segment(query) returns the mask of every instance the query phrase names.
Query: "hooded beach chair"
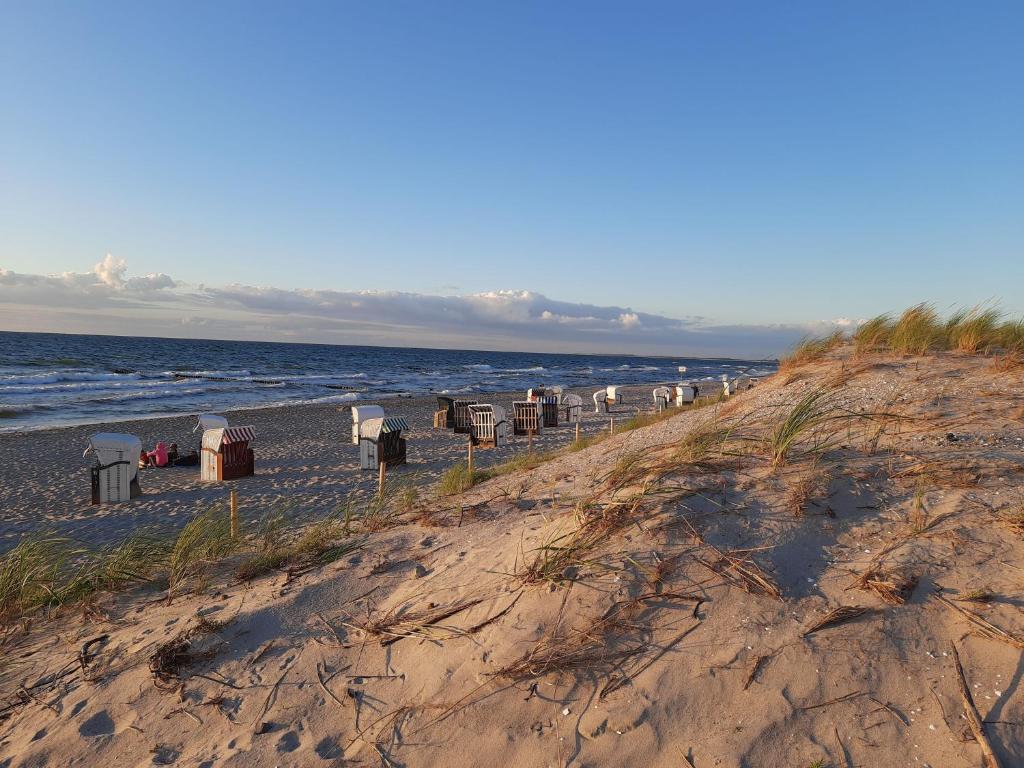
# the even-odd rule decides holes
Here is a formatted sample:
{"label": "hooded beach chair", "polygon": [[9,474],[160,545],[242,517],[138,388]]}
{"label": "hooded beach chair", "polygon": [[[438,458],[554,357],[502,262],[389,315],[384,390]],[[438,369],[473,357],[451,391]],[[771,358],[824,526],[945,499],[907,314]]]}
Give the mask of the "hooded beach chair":
{"label": "hooded beach chair", "polygon": [[741,374],[732,381],[730,386],[732,393],[743,391],[748,389],[752,386],[751,379],[747,374]]}
{"label": "hooded beach chair", "polygon": [[546,394],[549,396],[555,396],[559,405],[562,405],[563,391],[564,388],[560,385],[554,385],[546,388]]}
{"label": "hooded beach chair", "polygon": [[454,414],[454,433],[469,434],[472,432],[472,422],[468,407],[477,404],[477,400],[460,400],[456,399],[453,404]]}
{"label": "hooded beach chair", "polygon": [[371,418],[383,418],[385,414],[384,410],[381,406],[373,405],[351,406],[352,422],[352,443],[358,446],[360,438],[360,433],[359,426],[362,421]]}
{"label": "hooded beach chair", "polygon": [[687,383],[683,383],[675,386],[675,406],[682,406],[686,404],[691,404],[695,401],[697,394],[697,388],[693,385]]}
{"label": "hooded beach chair", "polygon": [[565,421],[570,424],[580,423],[583,400],[579,395],[569,393],[562,398],[561,405],[565,413]]}
{"label": "hooded beach chair", "polygon": [[538,405],[541,411],[541,416],[544,428],[558,428],[558,418],[559,404],[557,395],[548,394],[540,397],[538,400]]}
{"label": "hooded beach chair", "polygon": [[361,421],[359,441],[360,451],[360,469],[377,469],[382,463],[389,467],[407,463],[406,440],[401,437],[401,431],[409,429],[407,422],[402,417],[374,417]]}
{"label": "hooded beach chair", "polygon": [[543,422],[542,413],[537,402],[525,401],[514,401],[513,406],[513,434],[518,435],[541,434],[543,430]]}
{"label": "hooded beach chair", "polygon": [[653,396],[657,413],[668,408],[672,395],[672,394],[667,387],[658,387],[653,390]]}
{"label": "hooded beach chair", "polygon": [[82,455],[94,454],[95,462],[90,468],[91,490],[91,504],[98,504],[125,501],[141,496],[141,489],[138,480],[138,463],[142,448],[141,439],[132,435],[117,433],[96,433],[89,438],[89,445]]}
{"label": "hooded beach chair", "polygon": [[201,457],[201,480],[211,482],[225,481],[254,475],[254,450],[248,445],[255,439],[254,428],[250,426],[211,428],[203,433]]}
{"label": "hooded beach chair", "polygon": [[501,405],[479,404],[468,406],[472,422],[472,435],[473,443],[482,447],[498,447],[508,444],[508,428],[505,410]]}
{"label": "hooded beach chair", "polygon": [[595,406],[595,413],[598,413],[603,404],[606,413],[608,409],[607,404],[607,391],[603,389],[593,393],[593,398]]}
{"label": "hooded beach chair", "polygon": [[535,387],[527,390],[526,397],[528,401],[534,402],[547,393],[546,387]]}
{"label": "hooded beach chair", "polygon": [[440,429],[453,428],[455,424],[454,398],[446,396],[437,396],[437,409],[434,415],[434,429]]}
{"label": "hooded beach chair", "polygon": [[193,429],[193,433],[200,430],[204,432],[211,429],[228,427],[228,420],[224,417],[219,415],[208,413],[198,415],[197,423]]}

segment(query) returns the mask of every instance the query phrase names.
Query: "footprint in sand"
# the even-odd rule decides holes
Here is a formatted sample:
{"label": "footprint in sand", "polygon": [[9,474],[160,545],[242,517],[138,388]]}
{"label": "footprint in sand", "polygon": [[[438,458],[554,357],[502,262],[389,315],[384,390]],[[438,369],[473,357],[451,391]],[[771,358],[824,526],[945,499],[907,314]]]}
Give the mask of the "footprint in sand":
{"label": "footprint in sand", "polygon": [[342,757],[342,750],[338,741],[331,737],[326,737],[316,744],[315,750],[316,754],[323,760],[334,760]]}
{"label": "footprint in sand", "polygon": [[114,735],[116,725],[106,710],[102,710],[84,721],[79,728],[79,732],[81,736],[89,738],[96,738]]}
{"label": "footprint in sand", "polygon": [[280,753],[286,753],[295,751],[301,745],[301,741],[296,731],[292,730],[283,734],[277,743],[277,751]]}

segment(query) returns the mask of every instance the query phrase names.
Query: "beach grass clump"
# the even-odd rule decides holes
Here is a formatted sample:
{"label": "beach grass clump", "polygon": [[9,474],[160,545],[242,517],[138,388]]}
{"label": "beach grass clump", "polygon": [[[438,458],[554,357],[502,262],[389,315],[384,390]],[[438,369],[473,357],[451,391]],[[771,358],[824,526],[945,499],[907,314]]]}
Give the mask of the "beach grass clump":
{"label": "beach grass clump", "polygon": [[779,371],[791,370],[821,359],[829,352],[844,344],[846,340],[844,333],[838,329],[825,337],[806,337],[797,343],[789,355],[780,360]]}
{"label": "beach grass clump", "polygon": [[772,468],[778,468],[786,463],[797,444],[809,436],[815,438],[810,450],[816,452],[823,450],[830,444],[829,435],[820,435],[820,427],[840,416],[839,407],[835,400],[832,390],[823,387],[810,390],[793,407],[777,420],[767,439],[767,450]]}
{"label": "beach grass clump", "polygon": [[470,470],[465,462],[460,461],[445,470],[440,477],[437,485],[438,493],[443,496],[451,496],[460,494],[470,489],[477,480],[477,472]]}
{"label": "beach grass clump", "polygon": [[59,592],[58,579],[61,571],[71,555],[71,542],[67,539],[44,534],[26,536],[12,549],[0,557],[0,618],[16,615],[49,602]]}
{"label": "beach grass clump", "polygon": [[200,574],[206,565],[231,553],[236,547],[236,542],[231,538],[230,518],[220,506],[215,506],[194,516],[182,529],[172,545],[168,559],[168,589],[172,594],[187,578]]}
{"label": "beach grass clump", "polygon": [[893,326],[889,338],[889,346],[892,351],[898,354],[923,355],[946,348],[946,327],[940,320],[933,306],[927,303],[921,303],[905,310]]}
{"label": "beach grass clump", "polygon": [[142,532],[130,534],[117,544],[101,551],[83,556],[77,565],[55,593],[55,601],[64,604],[85,598],[97,592],[115,590],[131,584],[147,582],[166,568],[171,547],[167,540]]}
{"label": "beach grass clump", "polygon": [[882,314],[860,324],[852,337],[854,345],[855,354],[860,355],[889,349],[889,344],[894,324],[892,317],[888,314]]}
{"label": "beach grass clump", "polygon": [[945,325],[946,341],[949,348],[960,352],[972,354],[988,350],[998,344],[1000,323],[1003,313],[995,308],[974,307],[968,310],[957,310],[947,320]]}
{"label": "beach grass clump", "polygon": [[665,421],[678,414],[678,412],[671,409],[666,409],[659,412],[639,413],[626,422],[620,429],[623,431],[630,431],[649,426]]}

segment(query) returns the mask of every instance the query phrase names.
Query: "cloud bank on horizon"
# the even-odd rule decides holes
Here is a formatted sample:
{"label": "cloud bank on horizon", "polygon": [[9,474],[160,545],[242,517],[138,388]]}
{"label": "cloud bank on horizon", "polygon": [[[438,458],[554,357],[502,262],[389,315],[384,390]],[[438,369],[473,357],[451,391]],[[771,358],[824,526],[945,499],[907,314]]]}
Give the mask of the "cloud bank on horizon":
{"label": "cloud bank on horizon", "polygon": [[389,291],[291,290],[235,284],[217,287],[182,282],[162,273],[129,278],[126,262],[109,254],[90,271],[45,275],[18,273],[0,268],[0,329],[9,330],[278,341],[562,352],[621,353],[760,358],[778,356],[803,336],[851,323],[846,319],[803,325],[726,325],[701,317],[676,318],[620,307],[564,302],[531,291],[499,290],[461,296],[441,296]]}

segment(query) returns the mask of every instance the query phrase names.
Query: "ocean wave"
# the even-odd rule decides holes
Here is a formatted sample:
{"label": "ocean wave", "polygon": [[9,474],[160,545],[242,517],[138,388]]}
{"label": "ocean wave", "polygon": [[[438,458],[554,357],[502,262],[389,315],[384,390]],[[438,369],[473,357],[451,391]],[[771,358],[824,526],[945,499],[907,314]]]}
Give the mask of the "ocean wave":
{"label": "ocean wave", "polygon": [[[208,370],[190,371],[178,370],[176,371],[166,371],[163,375],[185,378],[231,379],[243,379],[252,377],[254,375],[248,370]],[[267,376],[268,379],[273,377]]]}
{"label": "ocean wave", "polygon": [[141,379],[141,374],[137,373],[124,374],[116,373],[63,371],[51,371],[46,373],[34,374],[20,374],[0,376],[0,387],[11,385],[29,385],[52,384],[63,382],[105,381],[125,381]]}
{"label": "ocean wave", "polygon": [[108,390],[115,390],[131,387],[165,387],[169,386],[194,384],[194,381],[182,380],[178,382],[162,379],[147,380],[125,377],[125,380],[83,381],[59,383],[28,384],[8,385],[0,382],[0,396],[17,395],[44,395],[51,394],[55,395]]}

